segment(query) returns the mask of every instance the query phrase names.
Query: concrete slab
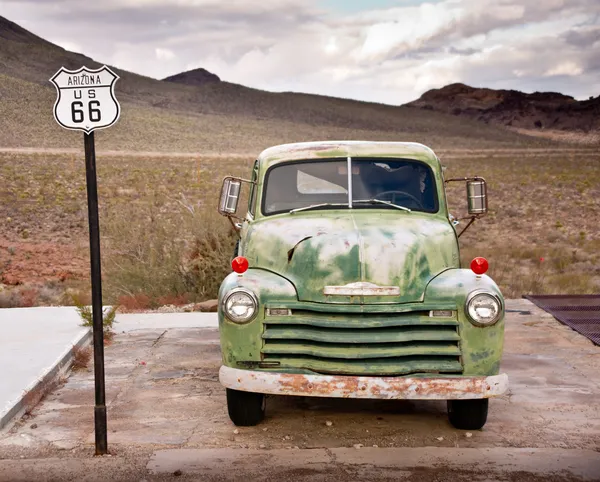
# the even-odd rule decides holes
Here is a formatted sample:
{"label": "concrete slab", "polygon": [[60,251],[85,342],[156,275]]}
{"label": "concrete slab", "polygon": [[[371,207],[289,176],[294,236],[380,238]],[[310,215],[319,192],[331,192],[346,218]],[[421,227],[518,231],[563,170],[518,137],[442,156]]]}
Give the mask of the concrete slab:
{"label": "concrete slab", "polygon": [[[27,408],[26,404],[35,404],[44,391],[44,387],[61,372],[68,369],[73,346],[82,346],[91,341],[91,329],[81,327],[81,319],[74,307],[44,307],[40,308],[20,308],[0,310],[0,323],[3,335],[0,341],[0,368],[4,372],[0,386],[0,429],[7,425],[14,417]],[[142,329],[157,329],[218,327],[217,313],[141,313],[139,314],[117,314],[115,326],[116,333],[127,333]],[[28,400],[28,394],[36,394],[32,399]]]}
{"label": "concrete slab", "polygon": [[597,452],[553,449],[516,449],[504,448],[482,449],[441,449],[434,447],[419,448],[365,449],[342,448],[336,449],[272,450],[218,449],[184,449],[159,451],[151,457],[140,453],[122,453],[107,457],[48,457],[19,460],[9,459],[0,460],[0,482],[92,482],[171,481],[178,480],[219,482],[223,481],[306,482],[333,482],[358,480],[367,482],[384,481],[429,482],[559,482],[598,481],[596,469],[600,456]]}
{"label": "concrete slab", "polygon": [[[491,448],[452,448],[420,447],[416,448],[346,448],[293,450],[203,449],[161,450],[154,453],[146,466],[151,474],[172,474],[176,471],[186,474],[201,474],[206,478],[219,477],[232,479],[243,473],[244,479],[261,480],[291,480],[281,475],[298,473],[316,475],[331,472],[335,468],[347,474],[361,468],[368,481],[376,474],[377,470],[385,469],[404,472],[408,477],[427,468],[443,478],[432,477],[425,480],[448,480],[447,475],[456,473],[485,474],[487,480],[495,480],[499,476],[511,480],[524,473],[544,480],[562,475],[593,481],[600,475],[600,453],[589,450],[535,449],[519,449],[499,447]],[[358,480],[353,477],[342,477],[347,480]]]}
{"label": "concrete slab", "polygon": [[116,319],[117,323],[113,325],[114,331],[118,333],[127,333],[135,330],[146,329],[152,329],[189,328],[218,328],[218,322],[217,313],[205,313],[195,312],[193,313],[143,313],[117,314]]}
{"label": "concrete slab", "polygon": [[[262,460],[272,460],[279,451],[318,449],[349,460],[353,454],[369,448],[368,456],[351,472],[361,479],[362,471],[385,470],[386,460],[393,460],[393,450],[425,448],[424,457],[445,454],[476,458],[478,453],[495,460],[515,460],[514,468],[498,462],[499,470],[508,474],[503,480],[584,480],[594,471],[600,479],[600,468],[583,464],[587,458],[596,465],[600,444],[600,349],[526,300],[509,300],[502,370],[509,374],[510,392],[505,396],[491,401],[488,423],[482,430],[469,433],[455,429],[447,422],[445,402],[373,400],[315,399],[307,397],[268,397],[266,421],[255,427],[236,427],[228,420],[224,390],[218,382],[218,371],[221,361],[218,330],[214,328],[136,328],[116,335],[112,344],[106,348],[106,366],[109,449],[117,456],[133,452],[149,456],[169,448],[176,459],[183,450],[221,450],[242,456],[245,450],[264,453]],[[0,438],[0,459],[16,459],[20,457],[61,456],[65,449],[79,450],[87,457],[93,450],[93,373],[91,368],[71,375],[67,383],[51,394],[32,412],[28,420]],[[422,480],[442,480],[444,462],[440,462],[441,472],[429,474]],[[386,476],[393,478],[401,469],[394,467]],[[557,459],[568,461],[561,470],[557,470]],[[336,474],[341,478],[348,469],[345,464]],[[264,466],[257,462],[256,473]]]}
{"label": "concrete slab", "polygon": [[60,371],[68,368],[73,346],[80,346],[89,340],[92,332],[87,328],[81,327],[81,319],[73,307],[57,307],[55,308],[17,308],[0,310],[0,324],[2,331],[0,342],[0,369],[2,373],[2,383],[0,383],[0,429],[6,425],[12,418],[25,409],[27,404],[36,403],[37,392],[43,391],[43,386],[56,377]]}

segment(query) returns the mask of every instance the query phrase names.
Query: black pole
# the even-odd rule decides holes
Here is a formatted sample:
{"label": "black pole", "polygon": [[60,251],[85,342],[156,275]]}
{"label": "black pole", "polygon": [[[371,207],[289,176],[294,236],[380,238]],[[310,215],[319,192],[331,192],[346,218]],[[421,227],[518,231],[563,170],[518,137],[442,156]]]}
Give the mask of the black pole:
{"label": "black pole", "polygon": [[88,134],[84,134],[84,139],[88,208],[90,248],[92,297],[94,364],[95,388],[95,455],[104,455],[108,453],[107,446],[107,423],[105,399],[104,348],[101,275],[100,246],[98,203],[95,155],[94,131]]}

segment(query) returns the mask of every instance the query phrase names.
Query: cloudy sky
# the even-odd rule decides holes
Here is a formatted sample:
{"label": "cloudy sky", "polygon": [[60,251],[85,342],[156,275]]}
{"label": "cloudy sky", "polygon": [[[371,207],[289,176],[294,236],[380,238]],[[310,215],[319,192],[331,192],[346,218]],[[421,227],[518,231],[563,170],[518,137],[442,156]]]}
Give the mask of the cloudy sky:
{"label": "cloudy sky", "polygon": [[529,92],[545,90],[558,91],[583,99],[600,94],[600,0],[588,0],[296,0],[0,0],[0,14],[62,47],[88,55],[99,61],[156,78],[203,66],[225,80],[272,91],[301,91],[395,104],[413,100],[426,90],[455,82],[484,87],[517,89]]}

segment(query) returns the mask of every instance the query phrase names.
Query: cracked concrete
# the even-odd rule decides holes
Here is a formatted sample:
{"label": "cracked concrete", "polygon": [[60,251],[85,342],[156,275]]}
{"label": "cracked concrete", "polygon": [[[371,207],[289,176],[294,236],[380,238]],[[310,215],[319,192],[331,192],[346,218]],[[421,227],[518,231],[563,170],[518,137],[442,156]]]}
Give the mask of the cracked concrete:
{"label": "cracked concrete", "polygon": [[[228,419],[224,391],[218,382],[220,355],[217,329],[202,328],[142,329],[116,335],[113,344],[106,349],[106,380],[108,407],[108,438],[110,453],[123,462],[133,456],[140,477],[162,477],[177,465],[188,474],[203,472],[221,477],[217,469],[230,459],[262,481],[286,470],[273,468],[290,453],[289,475],[304,481],[321,473],[336,478],[362,475],[367,463],[378,476],[419,480],[459,480],[484,480],[475,476],[486,466],[492,480],[600,480],[600,349],[526,300],[508,301],[505,353],[501,369],[510,376],[510,394],[491,401],[488,424],[470,437],[448,425],[444,402],[371,400],[315,399],[300,397],[268,397],[266,420],[260,426],[235,428]],[[65,385],[52,393],[27,417],[0,435],[0,460],[0,481],[3,468],[19,467],[19,457],[38,458],[79,459],[82,467],[93,450],[93,373],[90,369],[73,373]],[[324,460],[308,472],[299,470],[314,457]],[[113,480],[131,473],[123,466]],[[474,463],[477,456],[496,464]],[[564,460],[564,467],[557,465],[556,460]],[[512,461],[510,468],[500,461]]]}

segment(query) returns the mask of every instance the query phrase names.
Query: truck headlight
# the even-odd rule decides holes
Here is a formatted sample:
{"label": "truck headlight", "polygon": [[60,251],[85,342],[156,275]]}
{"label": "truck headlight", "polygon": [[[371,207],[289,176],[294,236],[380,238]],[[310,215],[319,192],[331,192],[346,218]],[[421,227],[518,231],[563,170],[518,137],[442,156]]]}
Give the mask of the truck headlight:
{"label": "truck headlight", "polygon": [[477,326],[491,326],[499,320],[502,309],[501,303],[498,297],[490,293],[482,291],[473,291],[467,298],[465,306],[465,312],[472,323]]}
{"label": "truck headlight", "polygon": [[256,316],[258,309],[258,301],[255,294],[248,290],[243,288],[235,288],[228,293],[224,299],[223,304],[223,309],[226,316],[232,321],[238,323],[245,323],[251,320]]}

